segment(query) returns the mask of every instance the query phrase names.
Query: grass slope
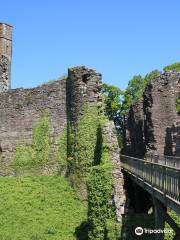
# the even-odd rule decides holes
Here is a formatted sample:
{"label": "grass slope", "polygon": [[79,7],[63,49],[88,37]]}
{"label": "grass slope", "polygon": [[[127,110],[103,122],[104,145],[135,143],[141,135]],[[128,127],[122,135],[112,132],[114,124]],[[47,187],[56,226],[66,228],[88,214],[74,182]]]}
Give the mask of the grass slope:
{"label": "grass slope", "polygon": [[42,176],[40,177],[30,177],[8,178],[0,178],[0,239],[3,240],[71,240],[76,239],[74,234],[75,230],[86,218],[86,210],[68,183],[63,177],[47,176]]}

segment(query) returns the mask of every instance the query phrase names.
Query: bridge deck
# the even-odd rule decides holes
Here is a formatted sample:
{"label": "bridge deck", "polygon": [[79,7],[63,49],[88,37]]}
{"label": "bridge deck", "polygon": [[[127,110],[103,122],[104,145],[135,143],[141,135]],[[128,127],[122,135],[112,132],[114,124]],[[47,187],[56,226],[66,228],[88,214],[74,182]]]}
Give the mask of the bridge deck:
{"label": "bridge deck", "polygon": [[123,170],[127,172],[133,179],[135,181],[142,187],[155,197],[161,201],[164,205],[171,208],[179,214],[180,214],[180,172],[179,163],[173,163],[173,167],[169,164],[165,165],[160,162],[145,160],[132,157],[123,155],[121,155],[121,163]]}

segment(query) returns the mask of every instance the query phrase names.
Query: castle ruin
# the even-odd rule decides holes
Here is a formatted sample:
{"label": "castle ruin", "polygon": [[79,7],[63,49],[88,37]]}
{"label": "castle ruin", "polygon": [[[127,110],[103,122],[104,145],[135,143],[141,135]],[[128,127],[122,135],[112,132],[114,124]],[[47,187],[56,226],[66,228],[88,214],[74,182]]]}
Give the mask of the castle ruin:
{"label": "castle ruin", "polygon": [[[17,88],[19,89],[11,89],[11,79],[10,74],[12,50],[12,26],[2,23],[0,25],[0,90],[0,166],[1,164],[0,174],[4,176],[13,175],[12,171],[10,167],[11,161],[13,160],[17,145],[22,144],[31,144],[32,140],[32,131],[37,122],[40,120],[44,112],[48,113],[50,119],[52,147],[55,152],[57,150],[58,142],[60,137],[67,126],[67,122],[70,121],[71,125],[76,127],[79,116],[83,114],[84,106],[94,104],[99,107],[102,105],[102,98],[101,89],[102,85],[101,80],[101,74],[92,69],[87,68],[84,66],[76,67],[68,69],[68,75],[62,79],[44,84],[38,87],[29,89]],[[114,165],[114,170],[113,174],[115,179],[115,201],[118,217],[120,220],[124,207],[123,184],[122,175],[119,163],[119,151],[115,128],[113,123],[110,121],[105,130],[109,134],[113,147],[117,144],[117,149],[113,152],[112,161]]]}
{"label": "castle ruin", "polygon": [[[42,116],[43,112],[48,112],[52,131],[51,136],[54,150],[56,150],[59,138],[66,127],[68,119],[75,128],[79,117],[83,112],[83,107],[87,104],[91,104],[95,103],[101,107],[102,100],[101,87],[102,87],[101,78],[101,74],[92,69],[81,66],[68,69],[68,75],[63,79],[44,84],[39,87],[28,89],[18,88],[20,89],[11,89],[11,71],[12,45],[12,26],[2,23],[0,26],[0,159],[3,165],[7,166],[6,171],[3,175],[11,175],[11,171],[8,167],[14,155],[17,145],[22,143],[31,144],[33,128]],[[132,106],[126,120],[125,153],[131,155],[142,158],[149,154],[168,155],[175,155],[180,156],[180,125],[179,116],[176,110],[176,100],[180,93],[180,72],[176,72],[172,71],[163,73],[157,78],[151,81],[146,88],[143,99],[136,104]],[[115,181],[115,201],[119,219],[124,210],[123,181],[119,159],[119,150],[118,148],[113,153],[112,160],[115,167],[113,173]],[[108,132],[113,146],[113,143],[117,145],[117,139],[114,126],[110,121],[105,130]]]}
{"label": "castle ruin", "polygon": [[180,118],[179,114],[177,110],[177,100],[180,94],[180,71],[169,71],[163,73],[154,79],[148,84],[144,93],[143,99],[134,104],[131,108],[127,117],[126,122],[125,151],[127,155],[135,156],[141,158],[152,155],[159,156],[167,155],[170,156],[180,156]]}
{"label": "castle ruin", "polygon": [[10,89],[11,85],[11,67],[12,49],[12,26],[9,25],[4,23],[1,23],[0,26],[0,92],[4,92]]}

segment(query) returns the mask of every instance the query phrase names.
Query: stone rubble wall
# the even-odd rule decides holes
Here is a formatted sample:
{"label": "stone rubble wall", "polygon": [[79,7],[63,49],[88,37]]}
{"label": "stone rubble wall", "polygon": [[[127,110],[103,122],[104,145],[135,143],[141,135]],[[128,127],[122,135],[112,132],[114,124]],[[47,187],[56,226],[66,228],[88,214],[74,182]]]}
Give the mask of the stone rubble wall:
{"label": "stone rubble wall", "polygon": [[11,64],[9,58],[4,55],[0,55],[0,92],[4,92],[9,90],[10,88],[10,66]]}
{"label": "stone rubble wall", "polygon": [[92,69],[87,69],[87,68],[83,66],[81,67],[76,67],[69,69],[68,69],[67,90],[67,97],[68,101],[67,106],[69,115],[69,119],[72,125],[75,127],[79,116],[83,113],[84,107],[86,107],[86,104],[91,104],[96,103],[102,105],[101,86],[102,88],[101,75],[94,70]]}
{"label": "stone rubble wall", "polygon": [[113,122],[111,121],[104,127],[103,131],[106,136],[108,136],[108,139],[110,143],[111,154],[111,158],[113,166],[113,170],[112,175],[113,173],[113,184],[114,192],[113,199],[116,211],[116,215],[118,222],[122,222],[122,216],[125,212],[125,202],[126,200],[124,186],[124,178],[123,174],[121,170],[120,155],[119,157],[120,151],[118,143],[115,126]]}
{"label": "stone rubble wall", "polygon": [[129,112],[128,116],[126,116],[125,133],[125,148],[124,150],[126,154],[131,155],[135,157],[143,157],[145,153],[145,146],[143,130],[144,129],[143,112],[143,101],[139,101],[138,103],[132,106]]}
{"label": "stone rubble wall", "polygon": [[56,81],[50,84],[46,84],[40,87],[35,88],[31,89],[18,89],[7,91],[9,92],[0,93],[0,144],[1,154],[5,159],[10,160],[13,155],[15,151],[16,145],[22,143],[31,143],[32,137],[32,130],[35,125],[39,120],[45,112],[49,113],[51,123],[52,135],[52,139],[55,145],[57,143],[59,136],[65,127],[66,125],[66,79],[60,81]]}
{"label": "stone rubble wall", "polygon": [[0,23],[0,92],[4,92],[9,90],[11,86],[11,68],[12,50],[12,26],[8,25],[9,24]]}
{"label": "stone rubble wall", "polygon": [[176,100],[180,93],[180,72],[174,71],[165,72],[150,82],[147,87],[144,94],[143,100],[135,104],[132,107],[127,117],[126,126],[126,136],[127,146],[125,146],[126,152],[128,154],[134,155],[138,157],[144,157],[149,154],[158,155],[179,155],[180,142],[179,137],[179,127],[180,117],[177,112],[176,107]]}
{"label": "stone rubble wall", "polygon": [[52,132],[52,137],[51,135],[55,150],[57,145],[59,137],[65,128],[68,120],[75,126],[78,119],[79,115],[83,113],[84,107],[87,104],[96,103],[102,106],[101,87],[102,86],[101,79],[101,75],[94,70],[81,66],[79,67],[75,67],[68,70],[68,77],[64,79],[45,84],[39,87],[30,89],[17,89],[11,90],[0,93],[0,157],[7,161],[11,159],[15,151],[17,144],[26,143],[31,143],[32,137],[32,130],[33,128],[42,116],[44,112],[48,112],[50,117]]}

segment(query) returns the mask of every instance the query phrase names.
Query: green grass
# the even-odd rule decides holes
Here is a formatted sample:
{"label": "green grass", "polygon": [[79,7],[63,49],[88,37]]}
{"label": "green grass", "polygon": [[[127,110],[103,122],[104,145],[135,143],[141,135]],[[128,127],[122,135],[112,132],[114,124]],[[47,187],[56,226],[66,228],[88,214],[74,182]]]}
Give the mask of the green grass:
{"label": "green grass", "polygon": [[[176,224],[180,227],[180,216],[174,212],[174,211],[169,209],[168,212],[168,213],[173,220],[174,220]],[[165,234],[165,238],[163,239],[168,240],[172,240],[174,238],[175,234],[174,230],[173,233]],[[167,222],[166,224],[165,222],[165,228],[172,229]]]}
{"label": "green grass", "polygon": [[75,234],[75,230],[82,222],[86,220],[86,210],[82,203],[78,198],[76,194],[69,184],[63,177],[47,176],[36,177],[0,178],[0,239],[3,240],[71,240],[76,239]]}

